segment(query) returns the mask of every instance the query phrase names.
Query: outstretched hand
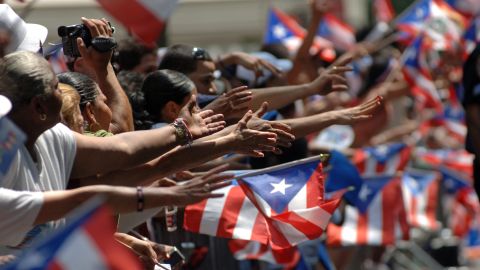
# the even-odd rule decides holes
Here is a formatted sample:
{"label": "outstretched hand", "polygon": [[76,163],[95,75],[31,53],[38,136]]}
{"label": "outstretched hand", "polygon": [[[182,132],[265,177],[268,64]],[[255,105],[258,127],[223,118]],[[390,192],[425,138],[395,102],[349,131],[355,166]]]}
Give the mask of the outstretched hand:
{"label": "outstretched hand", "polygon": [[242,86],[233,89],[228,92],[221,95],[213,101],[207,105],[204,109],[213,111],[218,114],[223,114],[226,119],[239,119],[238,115],[244,115],[248,109],[253,96],[251,91],[248,91],[248,87]]}
{"label": "outstretched hand", "polygon": [[240,52],[235,52],[230,54],[230,55],[226,57],[225,62],[228,62],[230,64],[235,64],[240,65],[254,72],[257,79],[264,75],[264,69],[269,71],[276,76],[281,76],[281,71],[272,64],[265,60],[251,55],[246,53]]}
{"label": "outstretched hand", "polygon": [[344,91],[348,89],[347,81],[344,75],[345,72],[352,71],[353,68],[342,65],[338,66],[333,66],[329,68],[322,72],[318,78],[307,85],[312,91],[321,95],[326,95],[332,92],[337,91]]}
{"label": "outstretched hand", "polygon": [[233,148],[237,153],[244,154],[256,157],[263,157],[264,155],[261,151],[276,151],[277,139],[277,134],[270,132],[260,131],[247,128],[249,124],[252,119],[253,115],[253,111],[248,111],[244,116],[238,123],[236,127],[229,136],[233,136],[234,146]]}
{"label": "outstretched hand", "polygon": [[199,111],[196,102],[196,98],[193,94],[189,101],[181,110],[178,116],[184,119],[190,132],[192,135],[193,139],[195,139],[206,136],[219,131],[223,129],[226,123],[223,120],[223,114],[216,114],[211,110],[207,110]]}
{"label": "outstretched hand", "polygon": [[[295,140],[295,136],[291,132],[291,128],[286,124],[276,121],[267,121],[260,118],[267,112],[268,108],[268,103],[264,102],[260,108],[252,115],[252,119],[247,123],[247,128],[254,130],[261,131],[271,132],[277,134],[277,146],[290,147],[293,140]],[[282,151],[278,148],[276,148],[274,152],[279,155]]]}
{"label": "outstretched hand", "polygon": [[203,199],[222,197],[224,194],[213,193],[211,192],[230,185],[234,175],[232,174],[220,174],[228,168],[228,163],[209,170],[206,174],[193,178],[193,179],[171,187],[165,188],[162,192],[168,199],[169,204],[179,206],[184,206],[202,201]]}
{"label": "outstretched hand", "polygon": [[369,101],[357,106],[350,108],[344,109],[328,112],[328,113],[333,115],[333,119],[335,119],[335,124],[346,125],[352,124],[361,121],[367,120],[374,117],[374,112],[382,106],[383,102],[383,97],[377,96]]}

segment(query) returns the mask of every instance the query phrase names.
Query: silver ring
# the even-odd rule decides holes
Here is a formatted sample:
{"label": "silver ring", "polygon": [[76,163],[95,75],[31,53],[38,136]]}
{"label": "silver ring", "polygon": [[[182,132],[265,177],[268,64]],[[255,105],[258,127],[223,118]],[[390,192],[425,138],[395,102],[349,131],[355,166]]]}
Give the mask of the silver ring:
{"label": "silver ring", "polygon": [[206,183],[203,188],[204,191],[206,192],[210,192],[210,185],[207,183]]}

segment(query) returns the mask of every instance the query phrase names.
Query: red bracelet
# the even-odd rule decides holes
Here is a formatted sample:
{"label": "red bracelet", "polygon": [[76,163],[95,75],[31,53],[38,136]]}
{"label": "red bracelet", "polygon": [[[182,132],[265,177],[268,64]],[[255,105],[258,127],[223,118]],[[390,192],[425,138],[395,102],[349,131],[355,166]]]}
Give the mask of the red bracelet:
{"label": "red bracelet", "polygon": [[141,186],[137,186],[137,210],[138,212],[142,212],[144,209],[144,205],[145,203],[143,189]]}

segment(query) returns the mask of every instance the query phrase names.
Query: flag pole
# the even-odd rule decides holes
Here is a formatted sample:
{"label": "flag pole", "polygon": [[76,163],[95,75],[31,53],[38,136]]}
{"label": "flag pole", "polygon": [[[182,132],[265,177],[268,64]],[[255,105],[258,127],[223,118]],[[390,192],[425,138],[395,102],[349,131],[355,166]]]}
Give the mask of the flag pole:
{"label": "flag pole", "polygon": [[253,171],[238,175],[238,176],[234,178],[241,178],[254,176],[262,174],[264,174],[277,170],[285,169],[291,167],[295,166],[300,165],[314,161],[318,161],[317,160],[322,162],[326,160],[329,156],[329,154],[321,154],[319,155],[318,155],[290,162],[266,168]]}

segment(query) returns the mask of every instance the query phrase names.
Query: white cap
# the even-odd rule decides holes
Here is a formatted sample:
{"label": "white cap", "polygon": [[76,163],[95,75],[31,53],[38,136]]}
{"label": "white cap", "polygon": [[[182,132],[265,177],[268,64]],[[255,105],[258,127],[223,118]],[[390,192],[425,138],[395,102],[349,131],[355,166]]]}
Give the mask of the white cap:
{"label": "white cap", "polygon": [[2,118],[4,116],[11,110],[12,106],[12,105],[9,99],[2,95],[0,95],[0,118]]}
{"label": "white cap", "polygon": [[19,51],[27,51],[36,52],[40,51],[41,46],[45,41],[48,33],[48,29],[42,25],[26,23],[22,18],[18,16],[15,12],[9,5],[5,4],[0,4],[0,28],[3,28],[10,32],[11,38],[9,46],[5,49],[7,54],[12,52]]}

